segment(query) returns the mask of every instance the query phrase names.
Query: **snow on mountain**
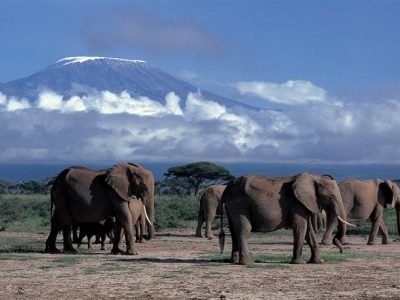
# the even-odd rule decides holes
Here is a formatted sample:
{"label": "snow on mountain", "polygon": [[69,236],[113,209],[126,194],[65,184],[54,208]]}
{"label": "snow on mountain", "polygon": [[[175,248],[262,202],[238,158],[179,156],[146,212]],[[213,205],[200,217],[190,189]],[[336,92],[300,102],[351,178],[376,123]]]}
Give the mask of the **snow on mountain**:
{"label": "snow on mountain", "polygon": [[[9,97],[25,98],[32,102],[36,100],[41,92],[49,90],[57,94],[62,95],[64,99],[74,96],[86,96],[95,94],[102,91],[108,91],[115,94],[119,94],[125,91],[129,93],[131,97],[135,98],[144,96],[161,103],[165,103],[165,97],[168,93],[173,92],[182,99],[185,99],[189,93],[198,92],[198,88],[184,81],[180,80],[143,60],[132,60],[116,58],[76,56],[78,57],[66,57],[30,76],[5,83],[0,84],[0,92]],[[228,107],[237,106],[247,106],[238,102],[212,93],[207,91],[201,91],[202,95],[206,98]]]}

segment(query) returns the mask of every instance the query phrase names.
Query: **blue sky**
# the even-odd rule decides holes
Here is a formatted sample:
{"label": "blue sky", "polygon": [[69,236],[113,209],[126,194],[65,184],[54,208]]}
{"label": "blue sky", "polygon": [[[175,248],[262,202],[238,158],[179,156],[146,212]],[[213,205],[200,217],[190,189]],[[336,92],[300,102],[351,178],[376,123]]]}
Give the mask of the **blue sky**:
{"label": "blue sky", "polygon": [[237,81],[252,81],[285,82],[289,80],[307,80],[335,95],[345,95],[349,93],[363,94],[371,90],[379,90],[398,85],[400,64],[400,41],[399,37],[400,23],[400,1],[246,1],[191,1],[148,0],[144,1],[100,1],[96,0],[76,1],[66,1],[38,0],[34,1],[6,0],[1,2],[0,21],[0,36],[2,41],[0,49],[0,82],[5,82],[29,75],[63,57],[81,55],[107,56],[146,60],[166,71],[218,92],[233,95],[229,87]]}
{"label": "blue sky", "polygon": [[[276,110],[258,112],[230,111],[196,95],[188,95],[187,99],[176,99],[170,95],[176,108],[175,115],[165,115],[166,109],[147,103],[165,114],[156,122],[141,115],[134,115],[143,127],[134,129],[138,132],[150,128],[155,132],[152,138],[143,139],[135,144],[137,152],[129,152],[129,138],[124,137],[120,153],[108,148],[95,158],[102,161],[110,153],[114,160],[124,160],[130,156],[153,160],[160,159],[166,153],[191,160],[208,159],[232,161],[263,160],[267,161],[336,162],[400,162],[400,142],[392,137],[398,136],[400,105],[400,1],[337,1],[187,0],[105,1],[3,0],[0,5],[0,82],[6,82],[30,75],[66,56],[104,56],[145,60],[162,69],[201,88],[262,108],[272,108]],[[68,120],[72,116],[64,114],[65,108],[52,109],[52,118],[47,110],[35,116],[23,102],[14,101],[11,95],[0,95],[1,136],[7,137],[20,131],[26,140],[3,147],[0,161],[15,160],[22,155],[29,161],[43,160],[54,152],[50,140],[52,135],[44,130],[36,130],[29,139],[23,124],[41,129],[54,124],[45,122]],[[87,132],[100,135],[86,146],[85,157],[76,153],[78,159],[93,158],[101,139],[100,125],[91,127],[86,123]],[[108,131],[115,130],[113,121],[117,116],[100,115],[93,115],[94,124],[109,124]],[[164,136],[167,127],[192,129],[172,133],[170,141]],[[207,140],[211,127],[215,135],[208,144],[199,145],[198,139]],[[66,151],[70,153],[79,143],[71,139]],[[123,124],[129,123],[127,115],[120,115],[118,120]],[[76,113],[76,124],[84,124],[84,118]],[[56,161],[65,159],[65,154],[51,158]],[[81,143],[88,138],[82,134],[77,140]],[[82,108],[89,99],[79,99]],[[123,101],[135,101],[124,95]],[[25,109],[14,113],[15,107]],[[29,149],[23,145],[37,145]],[[225,140],[231,134],[234,138]]]}

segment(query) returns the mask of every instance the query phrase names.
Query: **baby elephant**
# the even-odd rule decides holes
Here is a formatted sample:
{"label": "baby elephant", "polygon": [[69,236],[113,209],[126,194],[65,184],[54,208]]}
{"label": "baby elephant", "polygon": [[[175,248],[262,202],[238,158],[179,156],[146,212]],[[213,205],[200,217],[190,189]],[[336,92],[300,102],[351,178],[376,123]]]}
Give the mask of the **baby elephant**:
{"label": "baby elephant", "polygon": [[84,237],[87,236],[88,244],[88,249],[92,249],[92,244],[91,240],[92,236],[100,236],[101,250],[105,250],[105,245],[106,235],[113,241],[115,226],[115,218],[110,217],[106,219],[98,222],[92,223],[83,223],[79,224],[79,229],[80,227],[77,243],[77,247],[79,248],[81,244]]}
{"label": "baby elephant", "polygon": [[[131,214],[132,220],[132,224],[135,225],[136,233],[136,242],[144,242],[144,233],[146,228],[151,228],[153,225],[148,216],[143,202],[140,198],[136,198],[135,196],[130,196],[128,206]],[[115,235],[119,235],[121,242],[123,233],[122,226],[117,221]],[[135,252],[136,256],[139,253]]]}

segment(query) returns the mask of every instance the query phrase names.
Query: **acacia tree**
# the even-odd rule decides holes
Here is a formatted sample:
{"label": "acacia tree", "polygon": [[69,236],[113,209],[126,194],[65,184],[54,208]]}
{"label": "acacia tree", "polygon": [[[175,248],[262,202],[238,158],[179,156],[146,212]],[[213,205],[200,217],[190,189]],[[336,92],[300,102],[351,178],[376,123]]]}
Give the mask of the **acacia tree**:
{"label": "acacia tree", "polygon": [[213,184],[221,183],[230,180],[234,178],[227,169],[210,162],[198,162],[169,168],[164,175],[168,178],[176,178],[185,180],[190,186],[194,191],[196,195],[202,186]]}

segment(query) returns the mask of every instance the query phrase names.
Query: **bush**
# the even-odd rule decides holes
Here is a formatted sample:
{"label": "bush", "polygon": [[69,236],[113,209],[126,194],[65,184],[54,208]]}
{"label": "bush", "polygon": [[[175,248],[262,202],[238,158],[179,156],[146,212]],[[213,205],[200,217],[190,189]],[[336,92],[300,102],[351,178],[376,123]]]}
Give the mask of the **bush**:
{"label": "bush", "polygon": [[50,195],[34,194],[19,194],[17,195],[0,195],[0,230],[32,231],[38,231],[47,230],[50,223]]}
{"label": "bush", "polygon": [[155,224],[156,230],[167,228],[171,228],[188,227],[191,222],[197,220],[198,203],[197,196],[191,195],[156,195]]}
{"label": "bush", "polygon": [[[0,195],[0,230],[27,231],[25,232],[42,231],[46,231],[50,230],[50,195],[34,194],[23,194],[13,195],[10,194],[6,195]],[[156,208],[155,225],[156,229],[175,228],[189,227],[196,222],[197,218],[198,203],[197,196],[191,195],[156,195]]]}

